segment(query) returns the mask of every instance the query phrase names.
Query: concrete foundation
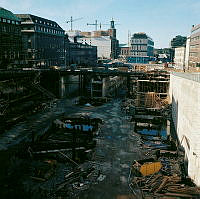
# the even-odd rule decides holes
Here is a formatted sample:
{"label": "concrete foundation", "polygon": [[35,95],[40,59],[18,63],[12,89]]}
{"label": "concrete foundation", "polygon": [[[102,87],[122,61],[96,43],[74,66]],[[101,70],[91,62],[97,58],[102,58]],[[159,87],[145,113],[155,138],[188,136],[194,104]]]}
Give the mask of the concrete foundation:
{"label": "concrete foundation", "polygon": [[188,170],[188,174],[197,186],[200,186],[200,74],[172,73],[170,76],[170,85],[169,94],[172,105],[172,117],[177,134],[180,144],[184,147],[186,159]]}

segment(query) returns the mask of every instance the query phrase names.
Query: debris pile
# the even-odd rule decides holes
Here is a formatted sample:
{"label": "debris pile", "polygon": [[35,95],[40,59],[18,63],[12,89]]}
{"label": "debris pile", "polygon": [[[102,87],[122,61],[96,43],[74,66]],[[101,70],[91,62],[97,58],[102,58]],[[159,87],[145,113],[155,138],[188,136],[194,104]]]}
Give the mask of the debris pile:
{"label": "debris pile", "polygon": [[143,198],[162,198],[166,196],[170,197],[181,198],[200,198],[200,188],[196,187],[194,183],[191,180],[185,173],[182,168],[184,163],[183,162],[183,153],[179,152],[179,155],[175,157],[174,155],[174,151],[164,151],[160,150],[159,158],[153,158],[135,161],[130,170],[129,181],[129,185],[132,191],[135,195],[139,195]]}
{"label": "debris pile", "polygon": [[[140,160],[136,160],[131,167],[128,181],[131,192],[135,195],[136,198],[163,198],[167,199],[176,198],[200,198],[200,188],[196,187],[195,185],[187,175],[185,171],[184,164],[184,152],[180,150],[175,140],[173,140],[170,134],[165,130],[167,115],[164,116],[162,110],[150,110],[145,108],[141,108],[135,107],[134,114],[131,114],[131,122],[133,122],[134,128],[133,136],[140,135],[140,148],[144,155],[144,159]],[[130,107],[134,106],[131,100],[126,100],[122,105],[122,109],[128,114],[130,115]]]}
{"label": "debris pile", "polygon": [[175,174],[171,176],[166,176],[159,173],[158,173],[143,177],[134,177],[131,182],[130,185],[132,189],[136,189],[134,193],[140,192],[143,198],[151,196],[153,198],[161,198],[165,196],[169,196],[177,198],[199,198],[200,194],[200,188],[195,187],[194,185],[192,186],[187,184],[187,182],[181,180],[181,177]]}
{"label": "debris pile", "polygon": [[103,122],[100,118],[91,118],[88,116],[64,117],[64,116],[53,122],[52,128],[32,142],[23,146],[19,153],[19,157],[27,161],[27,168],[29,168],[27,172],[29,178],[24,179],[25,192],[33,194],[37,198],[72,198],[76,197],[84,190],[88,189],[91,185],[96,183],[96,182],[104,180],[104,176],[100,172],[95,163],[91,161],[94,155],[94,149],[96,145],[96,141],[94,138],[97,136]]}

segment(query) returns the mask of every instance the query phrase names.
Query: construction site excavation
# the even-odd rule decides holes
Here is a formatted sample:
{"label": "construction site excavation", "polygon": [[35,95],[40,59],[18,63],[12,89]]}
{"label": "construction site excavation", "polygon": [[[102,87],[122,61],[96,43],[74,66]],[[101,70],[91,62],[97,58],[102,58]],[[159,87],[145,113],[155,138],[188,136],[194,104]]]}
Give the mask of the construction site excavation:
{"label": "construction site excavation", "polygon": [[[1,77],[2,97],[8,99],[5,104],[1,106],[1,116],[4,126],[1,122],[0,149],[1,169],[0,180],[0,198],[42,198],[63,199],[67,198],[82,199],[138,199],[143,198],[147,199],[154,198],[200,198],[200,191],[188,176],[186,171],[184,150],[180,147],[171,117],[171,105],[169,101],[169,84],[170,76],[167,71],[150,70],[137,73],[118,73],[107,76],[103,73],[83,73],[77,78],[69,74],[59,78],[66,83],[64,90],[78,90],[62,98],[55,97],[59,94],[63,95],[63,90],[58,91],[43,87],[42,82],[50,79],[57,82],[56,74],[36,73],[29,75],[21,75],[12,80],[6,80],[5,76]],[[18,107],[12,105],[18,102]],[[35,97],[29,98],[30,95]]]}

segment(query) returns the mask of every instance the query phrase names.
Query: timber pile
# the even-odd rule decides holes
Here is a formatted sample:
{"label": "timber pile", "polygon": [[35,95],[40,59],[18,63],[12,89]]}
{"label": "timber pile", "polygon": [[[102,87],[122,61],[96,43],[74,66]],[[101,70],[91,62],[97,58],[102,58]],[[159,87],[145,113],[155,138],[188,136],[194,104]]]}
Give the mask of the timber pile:
{"label": "timber pile", "polygon": [[144,198],[151,195],[153,197],[161,198],[165,196],[169,196],[179,198],[199,198],[200,196],[200,188],[196,187],[192,187],[188,185],[187,185],[183,183],[185,182],[181,181],[181,177],[177,175],[169,176],[164,176],[161,174],[157,173],[150,176],[142,177],[134,177],[130,185],[131,185],[133,189],[139,187],[141,190],[143,194]]}

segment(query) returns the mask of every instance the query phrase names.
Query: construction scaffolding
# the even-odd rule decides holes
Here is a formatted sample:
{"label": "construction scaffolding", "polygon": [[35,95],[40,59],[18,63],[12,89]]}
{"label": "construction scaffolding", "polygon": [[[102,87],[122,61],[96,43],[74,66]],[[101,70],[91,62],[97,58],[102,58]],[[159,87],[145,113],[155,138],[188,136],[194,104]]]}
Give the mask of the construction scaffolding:
{"label": "construction scaffolding", "polygon": [[137,107],[152,108],[159,109],[164,108],[167,104],[168,106],[168,97],[162,99],[160,95],[161,94],[159,94],[155,92],[149,92],[145,93],[141,93],[137,94],[137,96],[135,100],[135,106]]}
{"label": "construction scaffolding", "polygon": [[161,109],[168,105],[168,99],[169,79],[169,75],[165,71],[161,72],[156,71],[152,71],[148,73],[146,73],[146,77],[141,79],[135,80],[133,82],[134,99],[135,103],[135,107],[139,107],[151,109]]}

